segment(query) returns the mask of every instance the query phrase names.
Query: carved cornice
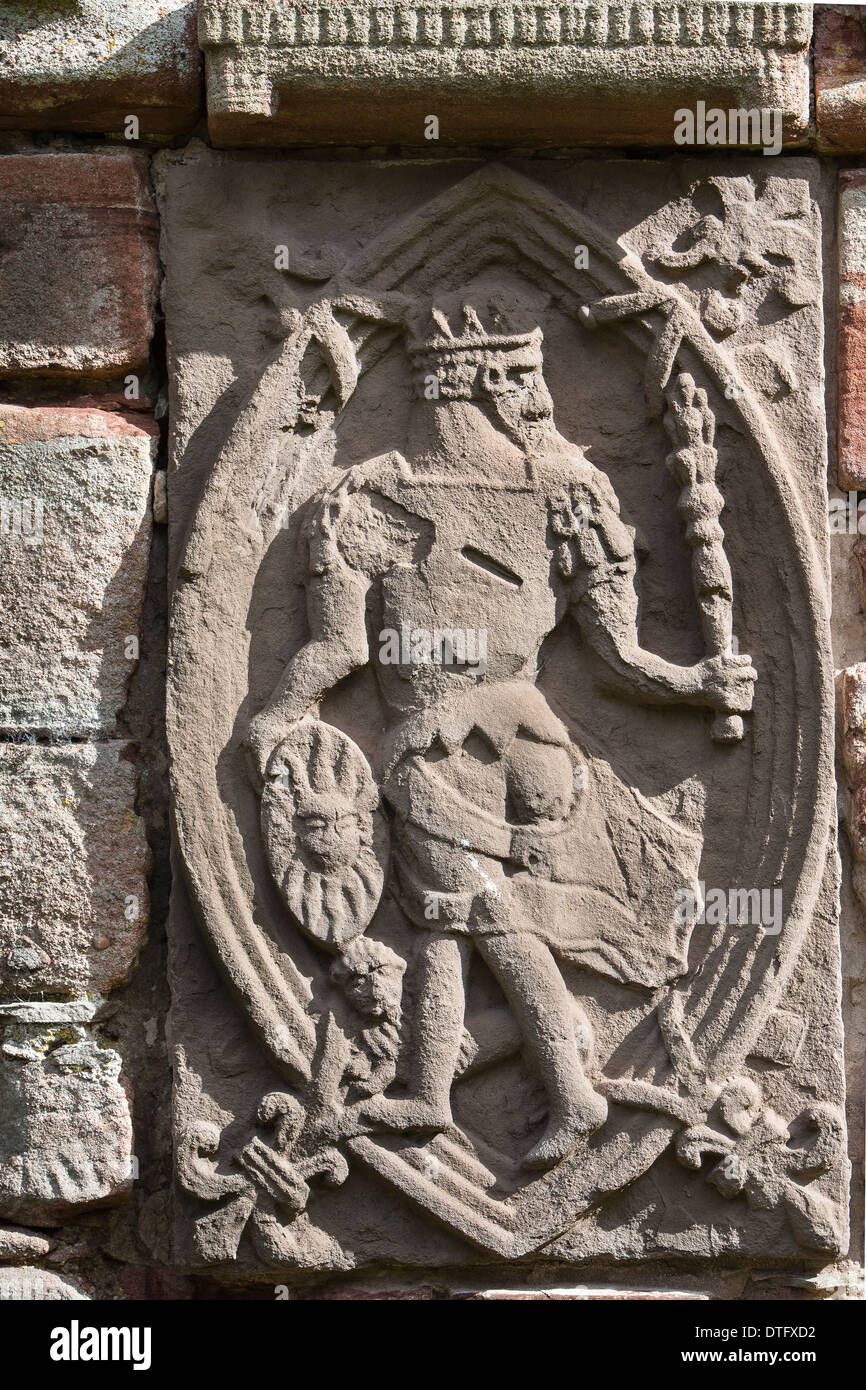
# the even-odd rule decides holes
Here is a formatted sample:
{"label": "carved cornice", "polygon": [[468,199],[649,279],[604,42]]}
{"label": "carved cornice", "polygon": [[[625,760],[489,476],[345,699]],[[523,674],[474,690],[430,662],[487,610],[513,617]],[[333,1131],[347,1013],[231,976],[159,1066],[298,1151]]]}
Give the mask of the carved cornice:
{"label": "carved cornice", "polygon": [[556,4],[510,0],[494,4],[463,0],[454,3],[426,0],[397,4],[335,0],[320,4],[259,0],[207,0],[200,9],[199,34],[203,49],[227,47],[286,49],[310,47],[415,50],[494,50],[570,48],[716,48],[778,50],[801,50],[809,45],[812,26],[811,4],[746,3],[647,3],[643,0],[612,0],[608,3]]}

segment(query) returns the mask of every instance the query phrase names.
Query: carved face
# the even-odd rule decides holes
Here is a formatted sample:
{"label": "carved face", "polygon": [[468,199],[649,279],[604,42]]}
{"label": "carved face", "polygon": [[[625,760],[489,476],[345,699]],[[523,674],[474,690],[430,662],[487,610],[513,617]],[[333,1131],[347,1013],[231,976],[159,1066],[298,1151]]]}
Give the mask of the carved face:
{"label": "carved face", "polygon": [[490,362],[479,369],[476,388],[483,399],[490,401],[505,428],[512,436],[523,437],[537,429],[551,426],[553,416],[553,402],[543,376],[541,361],[537,350],[497,354]]}
{"label": "carved face", "polygon": [[337,949],[352,940],[367,926],[380,897],[387,859],[386,827],[369,767],[359,748],[337,729],[312,718],[297,723],[274,751],[270,774],[262,792],[262,832],[271,872],[285,903],[305,934]]}
{"label": "carved face", "polygon": [[402,970],[385,965],[371,969],[367,973],[350,976],[344,986],[346,997],[359,1013],[372,1018],[396,1018],[400,1015],[402,996]]}
{"label": "carved face", "polygon": [[298,815],[296,828],[298,841],[316,869],[326,872],[356,863],[361,847],[360,819],[355,811],[349,811],[341,804],[333,809],[321,810],[315,814],[306,816]]}

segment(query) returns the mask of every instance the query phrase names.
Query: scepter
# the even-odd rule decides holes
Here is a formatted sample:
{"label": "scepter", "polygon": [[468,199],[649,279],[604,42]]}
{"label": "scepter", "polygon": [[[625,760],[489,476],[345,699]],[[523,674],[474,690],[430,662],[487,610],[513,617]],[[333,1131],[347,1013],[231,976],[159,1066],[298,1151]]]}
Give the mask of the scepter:
{"label": "scepter", "polygon": [[[715,418],[708,404],[706,392],[698,388],[690,374],[680,374],[666,392],[667,408],[663,421],[675,449],[666,458],[667,467],[681,488],[676,505],[685,525],[685,539],[692,552],[692,578],[708,657],[732,656],[732,577],[724,545],[724,533],[719,520],[725,501],[716,484],[717,453],[714,447]],[[734,712],[722,712],[712,721],[711,736],[716,742],[735,742],[743,739],[744,727],[742,717]]]}
{"label": "scepter", "polygon": [[[657,310],[664,314],[664,324],[647,359],[645,385],[652,416],[661,413],[663,399],[666,404],[665,425],[675,447],[665,462],[681,488],[677,508],[685,524],[685,538],[691,549],[694,593],[699,607],[707,657],[732,656],[732,578],[724,546],[724,533],[718,519],[725,504],[715,480],[717,454],[713,446],[715,422],[704,390],[698,390],[690,374],[680,374],[672,386],[668,385],[685,329],[680,306],[659,286],[647,290],[603,297],[580,308],[579,317],[590,330],[608,322],[616,323]],[[733,711],[722,712],[712,721],[711,736],[715,742],[740,742],[745,732],[742,717]]]}

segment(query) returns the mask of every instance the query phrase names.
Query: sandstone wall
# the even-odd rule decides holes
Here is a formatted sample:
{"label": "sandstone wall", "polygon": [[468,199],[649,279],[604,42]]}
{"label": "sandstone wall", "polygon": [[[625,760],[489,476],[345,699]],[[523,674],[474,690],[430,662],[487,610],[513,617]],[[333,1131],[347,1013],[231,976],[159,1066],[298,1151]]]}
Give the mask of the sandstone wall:
{"label": "sandstone wall", "polygon": [[[0,23],[0,1298],[292,1299],[817,1300],[862,1297],[866,834],[866,5],[473,3],[215,0],[184,2],[5,4]],[[381,1138],[369,1076],[390,1059],[389,1083],[412,1105],[412,1046],[442,1037],[445,988],[414,971],[409,889],[390,888],[384,840],[398,820],[449,844],[440,810],[377,795],[390,754],[370,674],[337,662],[297,711],[338,732],[336,752],[284,729],[257,748],[248,731],[310,633],[301,586],[327,573],[328,517],[368,492],[376,501],[345,524],[431,587],[427,527],[503,588],[487,625],[517,662],[522,628],[538,621],[542,701],[569,732],[579,789],[597,789],[600,831],[560,810],[564,890],[613,843],[635,928],[600,926],[601,946],[556,940],[586,1092],[557,1126],[503,997],[525,1018],[548,987],[528,984],[536,948],[588,905],[542,907],[514,990],[493,947],[468,976],[466,1025],[448,1076],[464,1098],[439,1126],[406,1109]],[[573,572],[533,569],[531,513],[516,511],[490,531],[486,489],[545,428],[551,463],[510,492],[567,496],[566,447],[581,453],[589,533],[621,568],[636,554],[640,644],[679,668],[752,655],[755,703],[693,690],[668,711],[648,675],[625,705],[544,616]],[[296,818],[351,815],[385,885],[366,960],[322,888],[309,916],[289,878],[306,851]],[[666,889],[652,853],[705,883],[783,893],[785,924],[746,938],[698,924],[690,941],[661,946]],[[410,510],[393,456],[410,457],[412,378],[438,381],[452,420],[417,456],[478,464],[453,501]],[[565,753],[534,705],[513,716],[504,695],[482,764],[517,757],[509,738]],[[543,374],[557,422],[526,405],[508,436],[491,378]],[[299,758],[331,757],[351,782],[279,803],[274,758],[284,779]],[[407,967],[401,1003],[347,1002],[346,978],[395,968]],[[574,493],[542,544],[568,549],[600,584]],[[347,652],[348,588],[323,599],[322,647]],[[754,141],[708,135],[707,112],[765,112]],[[595,628],[631,620],[620,596],[574,618],[586,654]],[[514,938],[455,905],[474,944]],[[540,874],[510,841],[505,878]],[[533,795],[548,794],[556,772],[518,772]],[[471,430],[484,372],[484,433]],[[472,626],[443,599],[448,629]]]}

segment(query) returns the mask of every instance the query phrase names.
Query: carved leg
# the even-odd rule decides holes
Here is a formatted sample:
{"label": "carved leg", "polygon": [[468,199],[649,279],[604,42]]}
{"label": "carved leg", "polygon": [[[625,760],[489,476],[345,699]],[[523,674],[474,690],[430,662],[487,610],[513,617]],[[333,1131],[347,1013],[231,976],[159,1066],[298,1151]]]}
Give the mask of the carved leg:
{"label": "carved leg", "polygon": [[451,1124],[450,1094],[462,1038],[465,1007],[465,981],[470,955],[470,943],[457,937],[432,934],[422,947],[417,1009],[413,1025],[409,1096],[405,1098],[374,1097],[357,1105],[357,1114],[372,1127],[399,1130],[439,1131]]}
{"label": "carved leg", "polygon": [[607,1117],[607,1101],[593,1090],[585,1076],[575,1047],[574,1022],[568,991],[548,946],[528,933],[475,937],[475,945],[498,979],[518,1021],[528,1053],[539,1070],[549,1098],[549,1119],[546,1131],[523,1162],[529,1168],[549,1168],[570,1154],[582,1138],[597,1129]]}

